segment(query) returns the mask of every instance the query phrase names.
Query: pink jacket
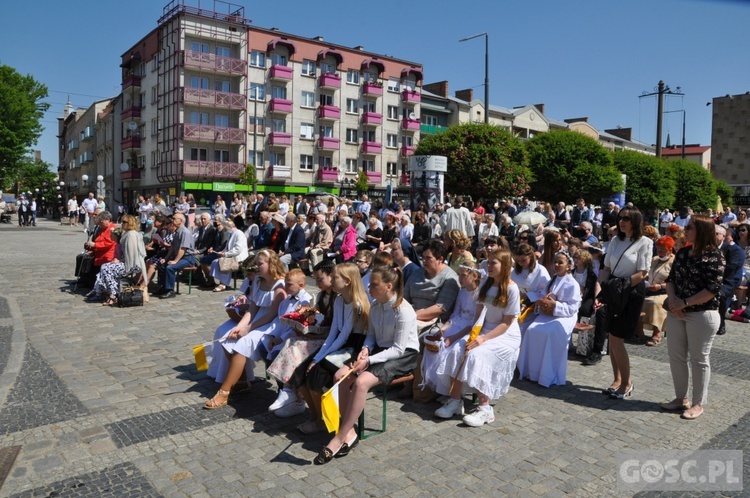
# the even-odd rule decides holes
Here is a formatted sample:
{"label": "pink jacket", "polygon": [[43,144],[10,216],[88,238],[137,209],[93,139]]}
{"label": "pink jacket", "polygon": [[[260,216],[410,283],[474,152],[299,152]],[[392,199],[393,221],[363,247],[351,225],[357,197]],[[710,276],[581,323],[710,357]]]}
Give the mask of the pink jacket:
{"label": "pink jacket", "polygon": [[342,242],[341,251],[343,256],[343,260],[346,261],[354,257],[357,251],[356,243],[357,235],[356,229],[351,224],[345,231],[344,237]]}

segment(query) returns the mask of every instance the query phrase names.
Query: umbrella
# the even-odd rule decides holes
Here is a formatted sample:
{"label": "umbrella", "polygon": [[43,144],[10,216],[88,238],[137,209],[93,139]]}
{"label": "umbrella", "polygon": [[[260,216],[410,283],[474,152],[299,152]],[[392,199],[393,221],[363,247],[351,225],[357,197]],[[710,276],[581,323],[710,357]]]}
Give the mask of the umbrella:
{"label": "umbrella", "polygon": [[540,213],[533,211],[524,211],[514,217],[513,220],[516,224],[525,224],[531,226],[546,222],[547,220],[545,216]]}
{"label": "umbrella", "polygon": [[315,198],[320,197],[322,204],[327,206],[330,198],[332,198],[334,202],[334,206],[338,206],[341,203],[339,198],[337,196],[324,191],[320,191],[318,192],[312,192],[308,193],[305,197],[311,201],[315,201]]}

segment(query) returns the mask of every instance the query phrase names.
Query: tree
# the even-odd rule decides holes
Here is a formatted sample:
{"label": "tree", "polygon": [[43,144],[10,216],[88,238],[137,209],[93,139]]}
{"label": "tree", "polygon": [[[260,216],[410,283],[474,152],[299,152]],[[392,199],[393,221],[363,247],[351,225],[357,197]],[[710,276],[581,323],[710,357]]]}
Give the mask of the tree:
{"label": "tree", "polygon": [[248,163],[244,171],[238,175],[238,182],[243,185],[246,185],[253,188],[257,185],[257,179],[256,170],[254,165]]}
{"label": "tree", "polygon": [[627,201],[632,203],[642,211],[653,210],[661,210],[665,208],[674,206],[676,185],[673,170],[664,160],[635,151],[620,150],[613,153],[614,165],[619,171],[627,176],[625,189]]}
{"label": "tree", "polygon": [[709,208],[715,210],[717,206],[716,183],[708,171],[702,165],[681,159],[677,159],[667,162],[673,169],[676,182],[676,190],[675,207],[680,208],[684,206],[689,206],[696,212],[706,212]]}
{"label": "tree", "polygon": [[553,130],[536,136],[526,143],[529,165],[536,179],[531,188],[532,195],[553,202],[561,201],[572,203],[581,196],[597,204],[601,199],[622,191],[623,185],[621,174],[613,165],[611,154],[594,139],[577,132],[566,130]]}
{"label": "tree", "polygon": [[7,187],[17,175],[23,158],[28,153],[28,148],[35,144],[42,132],[43,128],[40,122],[49,105],[40,101],[47,96],[47,87],[39,83],[31,75],[23,76],[10,66],[0,65],[0,189]]}
{"label": "tree", "polygon": [[448,168],[444,181],[445,191],[470,194],[476,198],[489,197],[519,196],[527,192],[533,177],[526,163],[525,152],[522,142],[507,131],[496,126],[485,124],[460,124],[434,135],[422,136],[414,155],[434,155],[447,156]]}
{"label": "tree", "polygon": [[735,189],[729,186],[724,180],[714,179],[715,190],[717,195],[724,205],[732,205],[734,202]]}
{"label": "tree", "polygon": [[360,170],[358,173],[356,182],[354,185],[355,190],[357,191],[358,195],[360,195],[367,192],[369,188],[369,179],[367,175],[364,171]]}

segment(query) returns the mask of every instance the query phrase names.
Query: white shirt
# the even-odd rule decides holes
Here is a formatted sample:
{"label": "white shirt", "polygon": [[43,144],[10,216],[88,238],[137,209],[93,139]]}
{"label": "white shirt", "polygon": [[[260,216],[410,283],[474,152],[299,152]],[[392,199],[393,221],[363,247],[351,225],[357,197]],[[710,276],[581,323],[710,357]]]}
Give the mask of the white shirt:
{"label": "white shirt", "polygon": [[88,198],[84,200],[82,204],[83,206],[89,214],[93,214],[96,209],[97,209],[98,203],[96,199]]}
{"label": "white shirt", "polygon": [[78,210],[78,204],[76,200],[74,199],[70,199],[68,202],[68,210],[69,212],[73,212]]}
{"label": "white shirt", "polygon": [[620,240],[619,237],[614,237],[610,242],[608,246],[603,265],[611,270],[613,276],[622,278],[629,277],[639,271],[647,271],[650,269],[652,256],[652,246],[653,242],[647,237],[643,236],[631,245],[631,239]]}

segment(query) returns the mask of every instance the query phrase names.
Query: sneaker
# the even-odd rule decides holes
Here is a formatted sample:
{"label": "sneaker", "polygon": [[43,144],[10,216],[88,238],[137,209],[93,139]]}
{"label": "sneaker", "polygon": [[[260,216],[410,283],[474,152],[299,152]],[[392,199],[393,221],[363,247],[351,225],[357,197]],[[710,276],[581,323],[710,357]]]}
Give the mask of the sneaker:
{"label": "sneaker", "polygon": [[435,411],[435,416],[439,418],[448,419],[452,418],[455,416],[460,416],[464,415],[464,408],[462,399],[454,399],[452,398],[442,406]]}
{"label": "sneaker", "polygon": [[477,409],[463,417],[463,422],[467,425],[473,427],[480,427],[486,423],[489,424],[495,421],[494,411],[492,409],[488,410],[485,410],[481,408],[477,408]]}
{"label": "sneaker", "polygon": [[286,389],[282,389],[279,393],[277,398],[273,404],[269,406],[268,411],[275,411],[282,408],[287,405],[291,403],[299,401],[297,395],[294,391]]}
{"label": "sneaker", "polygon": [[277,417],[284,418],[292,417],[304,413],[306,410],[306,405],[304,401],[298,400],[299,401],[292,402],[273,412]]}
{"label": "sneaker", "polygon": [[598,364],[602,359],[602,354],[597,352],[593,352],[587,357],[582,361],[582,364],[586,366],[592,366]]}

